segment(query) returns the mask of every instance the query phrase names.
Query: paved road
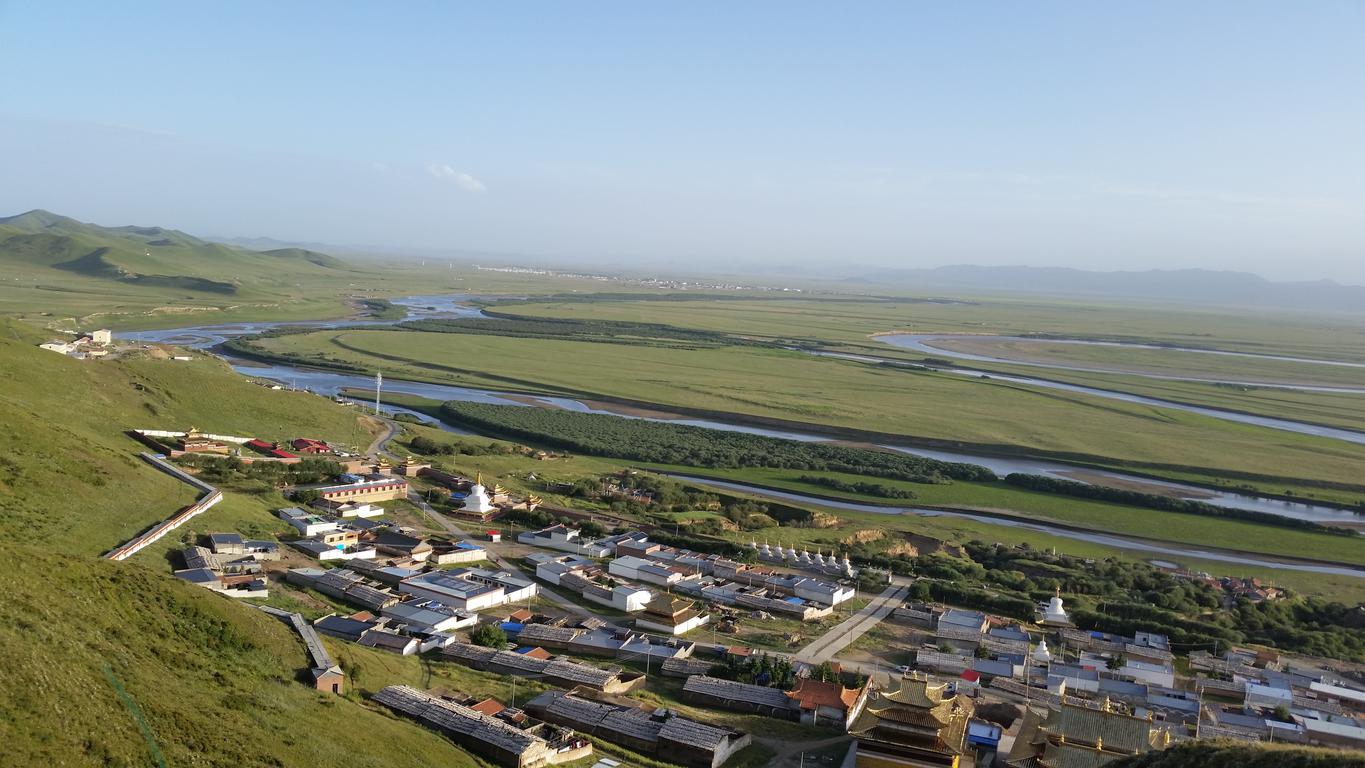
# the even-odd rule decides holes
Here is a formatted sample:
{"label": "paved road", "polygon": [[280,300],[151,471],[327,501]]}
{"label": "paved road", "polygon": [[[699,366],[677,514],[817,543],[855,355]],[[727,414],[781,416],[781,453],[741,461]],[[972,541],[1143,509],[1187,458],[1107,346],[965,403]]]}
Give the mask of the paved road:
{"label": "paved road", "polygon": [[816,665],[831,659],[851,643],[881,621],[902,603],[908,590],[908,585],[904,583],[893,583],[879,595],[871,600],[865,607],[828,631],[793,656],[795,661]]}
{"label": "paved road", "polygon": [[386,430],[376,437],[363,453],[369,457],[382,454],[397,462],[398,458],[387,450],[388,443],[401,433],[401,427],[394,421],[377,416],[370,416],[382,423]]}

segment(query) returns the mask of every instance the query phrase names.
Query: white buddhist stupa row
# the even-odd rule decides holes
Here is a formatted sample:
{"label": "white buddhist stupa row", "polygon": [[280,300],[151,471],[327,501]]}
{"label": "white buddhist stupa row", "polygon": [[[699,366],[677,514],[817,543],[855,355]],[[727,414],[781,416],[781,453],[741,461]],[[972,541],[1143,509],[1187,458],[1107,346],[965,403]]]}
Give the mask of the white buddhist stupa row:
{"label": "white buddhist stupa row", "polygon": [[837,571],[847,576],[853,576],[853,564],[846,553],[840,560],[832,551],[827,557],[821,549],[814,556],[806,549],[798,553],[794,548],[784,548],[780,545],[774,547],[765,542],[761,545],[751,539],[750,549],[755,550],[760,558],[773,561],[785,561],[795,565],[815,568],[825,571]]}

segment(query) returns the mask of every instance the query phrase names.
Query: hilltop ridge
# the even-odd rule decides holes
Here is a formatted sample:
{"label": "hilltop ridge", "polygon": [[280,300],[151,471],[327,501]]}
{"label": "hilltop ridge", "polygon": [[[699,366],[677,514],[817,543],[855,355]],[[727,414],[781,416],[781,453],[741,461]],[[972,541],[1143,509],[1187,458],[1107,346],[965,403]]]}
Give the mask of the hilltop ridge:
{"label": "hilltop ridge", "polygon": [[286,291],[309,279],[347,270],[347,263],[322,252],[296,248],[258,251],[211,242],[179,230],[156,226],[127,225],[113,227],[87,223],[39,208],[15,216],[0,217],[0,265],[19,281],[39,284],[51,282],[61,291],[100,292],[100,284],[119,283],[151,298],[170,290],[169,299],[200,296],[267,297]]}

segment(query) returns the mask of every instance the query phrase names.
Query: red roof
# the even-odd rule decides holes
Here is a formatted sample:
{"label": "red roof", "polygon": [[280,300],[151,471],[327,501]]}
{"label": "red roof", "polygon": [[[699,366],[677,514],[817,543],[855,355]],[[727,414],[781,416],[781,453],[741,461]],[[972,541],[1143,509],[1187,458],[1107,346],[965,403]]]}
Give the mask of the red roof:
{"label": "red roof", "polygon": [[974,670],[966,670],[959,676],[964,680],[975,683],[979,681],[981,676],[980,673]]}
{"label": "red roof", "polygon": [[471,706],[470,708],[490,717],[495,715],[505,709],[503,705],[494,699],[488,698]]}
{"label": "red roof", "polygon": [[500,531],[494,530],[488,530],[487,529],[486,534],[490,536],[500,535]]}
{"label": "red roof", "polygon": [[250,447],[263,450],[269,450],[274,448],[274,445],[261,439],[251,439],[246,444]]}
{"label": "red roof", "polygon": [[552,656],[548,651],[540,647],[534,647],[520,655],[530,658],[544,660],[549,660]]}
{"label": "red roof", "polygon": [[298,458],[295,454],[279,449],[272,448],[267,452],[271,455],[280,458]]}
{"label": "red roof", "polygon": [[813,709],[820,706],[846,710],[858,696],[858,689],[848,689],[837,683],[822,682],[808,678],[799,678],[795,689],[786,693],[789,697],[797,701],[801,709]]}

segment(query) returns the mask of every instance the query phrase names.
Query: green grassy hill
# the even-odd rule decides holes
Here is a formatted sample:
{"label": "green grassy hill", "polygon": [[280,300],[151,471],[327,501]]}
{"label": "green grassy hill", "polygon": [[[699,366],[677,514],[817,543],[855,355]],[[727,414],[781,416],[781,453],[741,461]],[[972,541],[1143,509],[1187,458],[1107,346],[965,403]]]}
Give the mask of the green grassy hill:
{"label": "green grassy hill", "polygon": [[282,248],[272,250],[262,251],[261,254],[284,260],[304,261],[318,266],[332,268],[341,268],[345,266],[344,262],[332,256],[319,252],[301,248]]}
{"label": "green grassy hill", "polygon": [[308,278],[319,271],[345,269],[343,262],[327,255],[300,249],[284,249],[262,253],[208,242],[179,231],[155,227],[101,227],[43,211],[34,211],[0,220],[0,264],[49,267],[89,278],[120,281],[150,288],[164,288],[195,293],[235,295],[254,292],[269,292],[270,283],[282,285]]}
{"label": "green grassy hill", "polygon": [[[434,733],[361,702],[314,692],[295,679],[307,662],[301,645],[283,624],[265,614],[172,578],[168,562],[155,550],[121,563],[103,561],[98,553],[191,500],[191,491],[136,459],[138,445],[121,434],[126,428],[199,426],[205,430],[284,437],[301,434],[361,445],[369,435],[351,412],[316,396],[257,388],[210,358],[183,363],[164,360],[78,361],[38,349],[21,325],[4,322],[0,328],[0,432],[6,440],[0,461],[0,554],[5,564],[5,599],[0,602],[0,685],[0,764],[155,766],[151,745],[109,676],[110,672],[145,719],[148,733],[168,765],[247,766],[474,766],[477,762]],[[230,500],[187,526],[204,532],[248,517],[263,528],[272,528],[268,499],[230,493]]]}
{"label": "green grassy hill", "polygon": [[[356,309],[359,298],[410,293],[433,287],[432,275],[416,275],[411,268],[367,269],[315,251],[297,248],[256,251],[207,241],[181,231],[158,227],[129,226],[109,227],[86,223],[38,209],[16,216],[0,217],[0,313],[44,325],[55,325],[72,330],[96,324],[111,327],[163,327],[208,322],[336,318]],[[454,290],[454,276],[445,275],[434,284]]]}

